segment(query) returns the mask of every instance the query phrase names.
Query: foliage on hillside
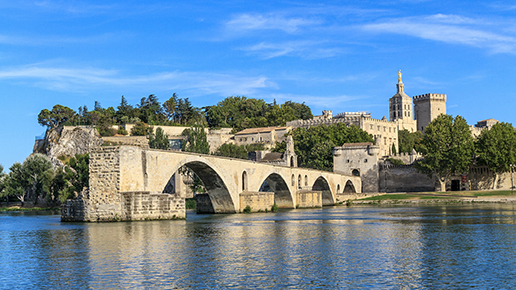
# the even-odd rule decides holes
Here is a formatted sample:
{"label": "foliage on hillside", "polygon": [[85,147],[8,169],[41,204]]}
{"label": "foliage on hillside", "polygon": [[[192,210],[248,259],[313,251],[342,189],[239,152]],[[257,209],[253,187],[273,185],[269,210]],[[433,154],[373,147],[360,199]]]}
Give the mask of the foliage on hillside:
{"label": "foliage on hillside", "polygon": [[264,148],[263,144],[236,145],[236,144],[227,143],[222,145],[214,152],[214,155],[221,156],[236,158],[243,159],[248,159],[248,153],[254,151],[259,151],[264,150]]}
{"label": "foliage on hillside", "polygon": [[[190,126],[197,124],[211,128],[230,127],[237,131],[248,128],[271,126],[283,126],[289,121],[297,119],[308,119],[313,117],[310,108],[304,104],[288,101],[280,105],[275,103],[269,104],[260,99],[247,98],[244,96],[228,97],[216,105],[202,108],[194,107],[188,98],[183,99],[175,94],[161,105],[156,95],[150,95],[141,99],[139,104],[135,106],[129,104],[123,95],[120,104],[116,109],[112,107],[103,108],[99,102],[95,102],[94,109],[90,112],[86,106],[79,107],[77,112],[65,106],[57,104],[51,110],[43,109],[38,116],[38,123],[49,128],[53,128],[63,125],[95,125],[102,136],[112,136],[118,132],[110,127],[114,125],[133,124]],[[144,129],[135,133],[143,136],[149,134]]]}
{"label": "foliage on hillside", "polygon": [[[372,136],[363,130],[355,126],[349,127],[342,123],[338,123],[329,126],[323,125],[311,127],[307,129],[303,128],[296,128],[291,133],[293,137],[295,151],[298,156],[298,163],[300,167],[306,167],[329,171],[333,171],[333,161],[332,148],[336,146],[340,146],[346,143],[369,142],[374,142]],[[285,141],[276,145],[274,151],[283,153],[286,149]]]}

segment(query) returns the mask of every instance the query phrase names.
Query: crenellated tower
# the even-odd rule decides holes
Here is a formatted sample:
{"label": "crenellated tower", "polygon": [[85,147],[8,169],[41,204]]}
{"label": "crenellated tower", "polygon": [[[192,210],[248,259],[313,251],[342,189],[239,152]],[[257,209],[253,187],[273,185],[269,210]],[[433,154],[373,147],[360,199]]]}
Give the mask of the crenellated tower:
{"label": "crenellated tower", "polygon": [[430,94],[419,95],[413,97],[415,116],[416,121],[417,119],[417,130],[423,132],[428,124],[438,116],[441,114],[446,114],[446,106],[447,94],[438,94],[428,93]]}

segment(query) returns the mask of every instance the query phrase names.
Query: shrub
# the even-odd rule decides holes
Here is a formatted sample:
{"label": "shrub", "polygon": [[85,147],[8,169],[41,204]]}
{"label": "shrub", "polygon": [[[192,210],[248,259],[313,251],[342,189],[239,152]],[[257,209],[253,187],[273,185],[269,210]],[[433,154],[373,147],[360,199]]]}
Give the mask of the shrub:
{"label": "shrub", "polygon": [[275,202],[271,208],[271,212],[276,212],[278,210],[278,206]]}
{"label": "shrub", "polygon": [[401,160],[400,159],[388,158],[387,160],[393,164],[394,165],[404,165],[405,163]]}
{"label": "shrub", "polygon": [[250,213],[251,212],[251,208],[248,204],[244,209],[243,212],[246,213]]}
{"label": "shrub", "polygon": [[196,209],[196,202],[195,198],[186,198],[185,201],[185,208],[188,209]]}
{"label": "shrub", "polygon": [[138,122],[131,130],[131,135],[136,136],[145,136],[147,135],[149,131],[149,127],[146,123],[142,122]]}
{"label": "shrub", "polygon": [[128,133],[124,127],[120,126],[119,127],[117,131],[117,134],[123,135],[125,135],[123,136],[128,135]]}

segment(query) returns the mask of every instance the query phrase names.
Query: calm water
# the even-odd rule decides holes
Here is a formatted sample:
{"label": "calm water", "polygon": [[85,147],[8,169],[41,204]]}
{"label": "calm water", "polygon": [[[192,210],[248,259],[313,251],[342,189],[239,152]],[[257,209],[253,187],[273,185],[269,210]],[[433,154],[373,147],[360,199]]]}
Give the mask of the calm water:
{"label": "calm water", "polygon": [[516,204],[480,204],[480,205],[415,207],[337,207],[309,210],[294,210],[277,213],[222,215],[199,215],[189,212],[187,221],[171,221],[112,223],[61,223],[59,216],[29,213],[0,213],[0,289],[62,289],[79,288],[108,289],[131,288],[175,289],[192,288],[281,288],[304,289],[308,288],[393,289],[462,289],[472,287],[486,289],[516,289]]}

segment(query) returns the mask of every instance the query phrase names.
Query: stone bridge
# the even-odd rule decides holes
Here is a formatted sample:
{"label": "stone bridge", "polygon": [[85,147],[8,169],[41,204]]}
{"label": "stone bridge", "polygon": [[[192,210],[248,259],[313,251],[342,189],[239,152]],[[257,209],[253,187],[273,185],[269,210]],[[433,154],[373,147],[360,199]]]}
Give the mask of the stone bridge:
{"label": "stone bridge", "polygon": [[118,146],[114,147],[96,147],[90,153],[90,185],[88,194],[69,201],[62,209],[62,220],[104,221],[111,220],[167,219],[185,217],[184,196],[180,196],[174,184],[183,184],[177,181],[180,174],[176,174],[180,168],[187,167],[201,179],[208,194],[198,196],[198,212],[227,213],[238,213],[248,207],[253,211],[268,211],[275,204],[280,208],[313,207],[332,205],[345,198],[360,192],[362,187],[360,177],[350,176],[312,169],[273,165],[245,160],[210,155],[150,149],[130,146]]}

